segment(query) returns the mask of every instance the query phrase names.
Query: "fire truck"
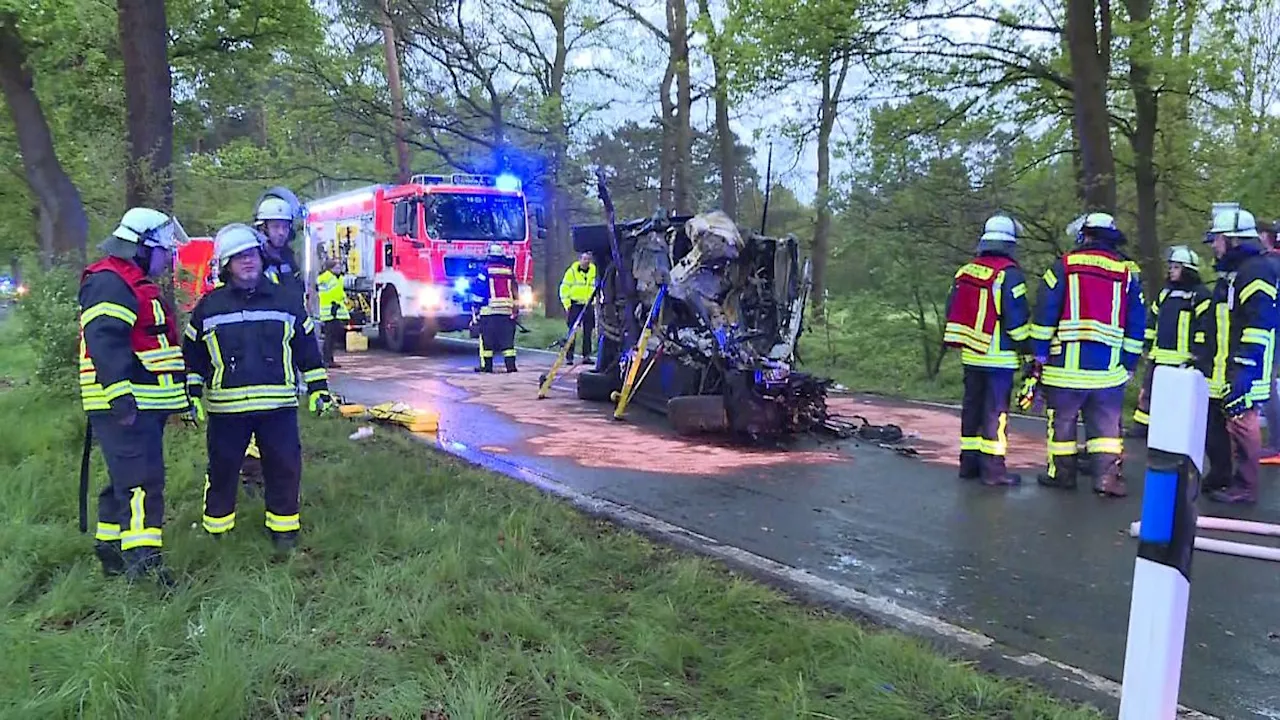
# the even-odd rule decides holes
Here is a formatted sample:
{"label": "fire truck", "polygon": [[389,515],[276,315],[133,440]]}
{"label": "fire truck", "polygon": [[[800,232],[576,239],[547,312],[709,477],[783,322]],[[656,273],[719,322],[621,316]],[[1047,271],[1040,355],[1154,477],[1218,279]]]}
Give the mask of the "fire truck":
{"label": "fire truck", "polygon": [[438,333],[464,330],[470,326],[488,250],[495,243],[502,245],[518,282],[521,313],[533,307],[531,238],[546,236],[540,211],[532,222],[519,179],[509,175],[418,175],[407,184],[371,186],[308,202],[304,267],[313,299],[315,280],[325,258],[336,257],[345,263],[344,286],[354,326],[381,340],[390,351],[409,351]]}
{"label": "fire truck", "polygon": [[183,311],[189,312],[200,297],[212,287],[217,271],[214,256],[214,245],[212,237],[192,237],[189,242],[179,248],[174,257],[174,281],[180,306]]}

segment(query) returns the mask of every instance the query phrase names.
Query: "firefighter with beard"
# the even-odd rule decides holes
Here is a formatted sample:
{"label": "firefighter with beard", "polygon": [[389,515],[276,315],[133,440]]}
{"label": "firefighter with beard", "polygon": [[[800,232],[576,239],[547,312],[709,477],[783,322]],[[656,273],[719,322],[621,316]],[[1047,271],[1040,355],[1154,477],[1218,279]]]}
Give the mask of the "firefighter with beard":
{"label": "firefighter with beard", "polygon": [[516,360],[517,352],[514,345],[518,310],[516,303],[518,289],[511,262],[501,244],[495,242],[489,246],[488,257],[484,273],[480,276],[481,284],[480,306],[478,320],[480,332],[480,365],[474,369],[479,373],[493,373],[495,353],[502,353],[507,373],[517,372]]}
{"label": "firefighter with beard", "polygon": [[183,350],[188,370],[188,392],[202,415],[207,414],[208,474],[204,496],[203,529],[218,538],[234,528],[237,487],[242,460],[251,437],[257,436],[263,469],[267,532],[278,551],[292,551],[300,528],[299,495],[302,462],[297,412],[296,379],[300,377],[308,389],[310,411],[320,413],[331,400],[313,323],[299,299],[279,283],[272,282],[263,272],[263,238],[251,227],[237,223],[220,229],[214,241],[224,284],[200,300],[185,331]]}
{"label": "firefighter with beard", "polygon": [[173,253],[187,238],[176,218],[150,208],[133,208],[125,213],[114,233],[101,245],[107,256],[85,267],[79,292],[81,337],[79,377],[83,406],[90,422],[85,441],[96,435],[103,453],[111,483],[99,494],[95,550],[106,576],[125,575],[131,582],[149,575],[164,587],[175,584],[162,559],[165,504],[164,428],[169,415],[188,410],[189,402],[182,381],[184,363],[173,313],[153,279],[171,273]]}
{"label": "firefighter with beard", "polygon": [[1133,419],[1135,424],[1128,433],[1130,437],[1145,437],[1147,433],[1152,385],[1156,368],[1160,366],[1179,367],[1193,363],[1194,348],[1205,341],[1203,325],[1211,305],[1211,293],[1201,280],[1199,256],[1186,246],[1174,246],[1168,253],[1168,282],[1152,305],[1145,334],[1150,347],[1148,367]]}
{"label": "firefighter with beard", "polygon": [[978,245],[976,257],[957,271],[947,304],[944,344],[961,349],[964,369],[964,391],[961,420],[960,478],[980,479],[984,485],[1007,486],[1020,484],[1022,478],[1007,471],[1005,459],[1007,451],[1007,417],[1015,372],[1019,365],[1018,348],[1029,341],[1031,327],[1024,275],[1015,258],[1018,229],[1015,221],[1004,215],[996,215],[988,219]]}
{"label": "firefighter with beard", "polygon": [[1126,241],[1110,214],[1092,212],[1084,217],[1076,234],[1077,247],[1067,253],[1045,273],[1033,315],[1032,344],[1049,414],[1048,471],[1037,478],[1040,485],[1064,489],[1076,488],[1078,476],[1076,436],[1077,417],[1083,414],[1086,436],[1086,451],[1094,463],[1094,491],[1106,497],[1124,497],[1128,492],[1121,473],[1123,446],[1121,426],[1125,388],[1142,353],[1147,316],[1140,278],[1133,263],[1117,249]]}
{"label": "firefighter with beard", "polygon": [[1241,209],[1226,209],[1217,211],[1205,242],[1211,244],[1217,261],[1215,267],[1219,274],[1212,296],[1213,305],[1206,324],[1204,345],[1196,353],[1209,380],[1210,400],[1206,447],[1209,469],[1202,479],[1202,488],[1214,502],[1254,504],[1257,499],[1261,432],[1258,411],[1269,398],[1273,372],[1277,315],[1277,272],[1263,252],[1253,214]]}

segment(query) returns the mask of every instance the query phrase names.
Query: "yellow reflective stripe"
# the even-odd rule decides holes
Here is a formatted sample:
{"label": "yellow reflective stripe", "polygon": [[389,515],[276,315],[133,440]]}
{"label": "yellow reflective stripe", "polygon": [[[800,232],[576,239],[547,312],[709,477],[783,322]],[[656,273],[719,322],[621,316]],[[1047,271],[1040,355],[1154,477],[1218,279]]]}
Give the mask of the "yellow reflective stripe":
{"label": "yellow reflective stripe", "polygon": [[309,316],[303,319],[303,326],[304,334],[312,334],[315,330],[315,323]]}
{"label": "yellow reflective stripe", "polygon": [[[1068,308],[1065,318],[1080,318],[1080,301],[1079,278],[1078,274],[1068,274],[1067,308]],[[1064,319],[1059,321],[1059,330],[1061,331],[1071,320]]]}
{"label": "yellow reflective stripe", "polygon": [[1198,304],[1195,308],[1195,314],[1198,316],[1208,311],[1213,302],[1209,299],[1205,299]]}
{"label": "yellow reflective stripe", "polygon": [[1048,444],[1048,453],[1052,456],[1074,455],[1077,451],[1077,443],[1073,440],[1071,441],[1050,441]]}
{"label": "yellow reflective stripe", "polygon": [[969,366],[995,368],[1015,369],[1020,366],[1017,353],[1013,351],[985,352],[975,352],[965,347],[962,351],[962,363]]}
{"label": "yellow reflective stripe", "polygon": [[1258,344],[1269,345],[1273,342],[1273,331],[1247,327],[1242,330],[1241,341],[1254,343]]}
{"label": "yellow reflective stripe", "polygon": [[1153,327],[1147,327],[1144,333],[1144,339],[1147,341],[1154,341],[1157,336],[1157,330]]}
{"label": "yellow reflective stripe", "polygon": [[1055,289],[1058,281],[1056,276],[1050,268],[1042,276],[1043,280],[1049,289]]}
{"label": "yellow reflective stripe", "polygon": [[1094,438],[1086,440],[1086,451],[1090,453],[1109,454],[1123,454],[1123,440],[1120,438]]}
{"label": "yellow reflective stripe", "polygon": [[80,324],[82,329],[99,317],[111,317],[122,321],[131,326],[137,322],[137,314],[122,305],[109,302],[100,302],[86,309],[81,313]]}
{"label": "yellow reflective stripe", "polygon": [[284,331],[282,335],[282,362],[284,369],[284,383],[290,386],[296,386],[297,382],[295,369],[293,359],[293,354],[291,342],[296,333],[294,324],[285,323],[284,326]]}
{"label": "yellow reflective stripe", "polygon": [[270,385],[253,385],[234,388],[210,388],[210,398],[226,400],[251,399],[255,397],[281,397],[296,398],[297,392],[295,385],[274,384]]}
{"label": "yellow reflective stripe", "polygon": [[210,360],[214,371],[210,385],[213,387],[220,387],[224,376],[225,365],[216,333],[209,332],[204,339],[209,350]]}
{"label": "yellow reflective stripe", "polygon": [[119,541],[121,537],[121,529],[119,525],[115,523],[107,523],[100,521],[97,524],[95,535],[95,540],[108,542],[115,541]]}
{"label": "yellow reflective stripe", "polygon": [[1026,295],[1027,291],[1025,283],[1020,282],[1011,289],[1011,295],[1015,298],[1020,298]]}
{"label": "yellow reflective stripe", "polygon": [[1256,293],[1261,292],[1273,300],[1277,298],[1277,290],[1276,286],[1262,279],[1255,279],[1246,285],[1241,291],[1239,295],[1239,302],[1244,303]]}
{"label": "yellow reflective stripe", "polygon": [[1143,425],[1149,425],[1149,414],[1140,409],[1136,409],[1133,416],[1133,420],[1137,423]]}
{"label": "yellow reflective stripe", "polygon": [[1132,264],[1124,261],[1116,260],[1096,255],[1068,254],[1063,259],[1065,266],[1090,266],[1119,274],[1130,273],[1133,269]]}
{"label": "yellow reflective stripe", "polygon": [[980,451],[982,442],[982,437],[970,437],[962,436],[960,439],[960,449],[963,451]]}
{"label": "yellow reflective stripe", "polygon": [[1030,324],[1025,323],[1017,327],[1010,329],[1007,331],[1011,339],[1017,342],[1022,342],[1030,338],[1032,328]]}
{"label": "yellow reflective stripe", "polygon": [[202,386],[205,380],[200,374],[188,372],[187,377],[187,384],[190,385]]}
{"label": "yellow reflective stripe", "polygon": [[1124,384],[1127,380],[1128,374],[1126,369],[1122,366],[1107,370],[1093,370],[1069,369],[1050,365],[1046,365],[1043,370],[1041,381],[1044,385],[1073,389],[1105,389]]}
{"label": "yellow reflective stripe", "polygon": [[204,530],[212,534],[221,534],[229,531],[233,529],[235,525],[235,514],[234,512],[224,517],[217,518],[206,515],[202,515],[202,526]]}
{"label": "yellow reflective stripe", "polygon": [[317,368],[304,372],[303,377],[303,381],[307,383],[312,383],[324,380],[327,380],[327,371],[323,368]]}
{"label": "yellow reflective stripe", "polygon": [[1168,350],[1157,348],[1151,352],[1150,357],[1155,364],[1160,365],[1179,365],[1191,358],[1189,353],[1176,350]]}
{"label": "yellow reflective stripe", "polygon": [[1032,324],[1030,334],[1033,339],[1046,341],[1052,339],[1056,328],[1055,326],[1048,326],[1036,324]]}
{"label": "yellow reflective stripe", "polygon": [[206,408],[207,413],[224,414],[229,414],[275,410],[290,407],[298,407],[298,402],[296,396],[292,396],[288,399],[276,398],[259,398],[247,400],[225,401],[207,401]]}
{"label": "yellow reflective stripe", "polygon": [[298,514],[288,515],[278,515],[268,511],[266,514],[266,527],[270,530],[277,532],[285,532],[298,531],[300,528],[300,519]]}
{"label": "yellow reflective stripe", "polygon": [[1143,347],[1143,340],[1131,338],[1126,338],[1123,342],[1123,350],[1126,352],[1136,354],[1141,354]]}
{"label": "yellow reflective stripe", "polygon": [[102,393],[107,402],[131,393],[132,389],[132,383],[128,380],[122,380],[104,387]]}
{"label": "yellow reflective stripe", "polygon": [[184,331],[184,336],[188,338],[193,341],[198,340],[198,335],[193,325],[189,323],[186,327]]}
{"label": "yellow reflective stripe", "polygon": [[145,521],[145,501],[146,493],[144,489],[136,486],[132,490],[129,503],[130,515],[129,527],[121,533],[121,546],[123,551],[139,547],[162,547],[162,530],[157,527],[148,527]]}

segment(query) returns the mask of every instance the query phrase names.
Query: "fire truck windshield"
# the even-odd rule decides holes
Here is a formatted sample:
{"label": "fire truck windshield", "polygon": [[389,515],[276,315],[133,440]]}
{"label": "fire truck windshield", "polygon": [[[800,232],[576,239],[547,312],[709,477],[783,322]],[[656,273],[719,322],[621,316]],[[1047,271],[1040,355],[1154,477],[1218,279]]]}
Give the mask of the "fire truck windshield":
{"label": "fire truck windshield", "polygon": [[519,197],[478,194],[444,193],[432,195],[431,210],[427,217],[427,228],[429,237],[450,240],[478,240],[511,242],[524,240],[526,236],[526,217],[523,199]]}

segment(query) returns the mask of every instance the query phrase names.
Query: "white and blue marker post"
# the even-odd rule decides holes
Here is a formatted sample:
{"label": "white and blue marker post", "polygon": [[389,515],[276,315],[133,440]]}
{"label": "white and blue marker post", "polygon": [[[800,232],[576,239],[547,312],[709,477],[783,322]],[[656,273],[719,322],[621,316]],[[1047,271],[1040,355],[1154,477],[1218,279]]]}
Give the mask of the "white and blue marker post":
{"label": "white and blue marker post", "polygon": [[1203,463],[1208,405],[1208,386],[1205,377],[1195,369],[1160,366],[1154,369],[1148,435],[1148,459],[1132,591],[1119,720],[1171,720],[1176,717],[1190,586],[1190,571],[1197,526],[1197,500]]}

